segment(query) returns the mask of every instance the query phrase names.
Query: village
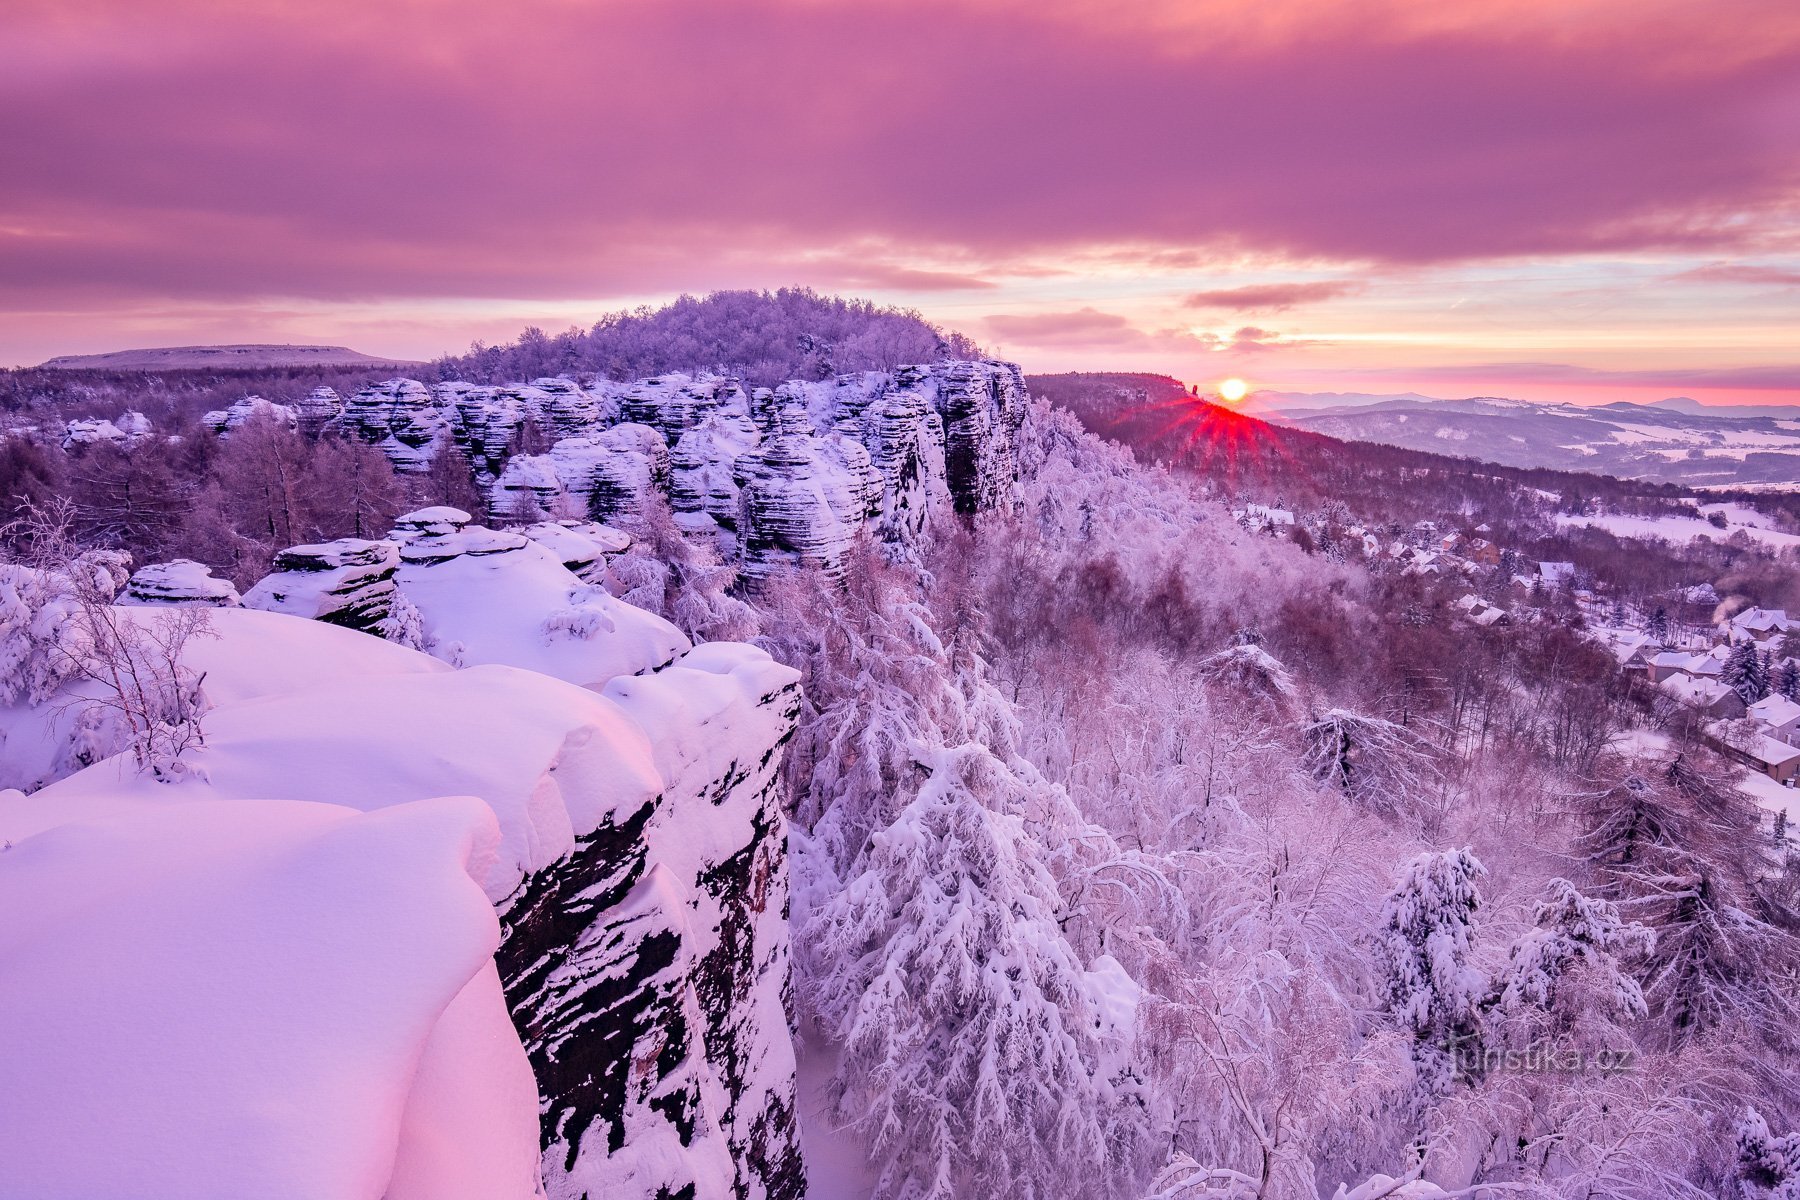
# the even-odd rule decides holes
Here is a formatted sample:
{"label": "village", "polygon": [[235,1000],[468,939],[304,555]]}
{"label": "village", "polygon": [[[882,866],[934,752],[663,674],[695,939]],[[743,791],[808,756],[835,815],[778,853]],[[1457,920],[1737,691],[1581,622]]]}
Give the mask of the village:
{"label": "village", "polygon": [[[1789,840],[1800,821],[1800,618],[1780,609],[1735,606],[1705,582],[1678,589],[1645,611],[1606,596],[1589,575],[1567,561],[1536,561],[1494,542],[1487,524],[1444,533],[1434,521],[1423,521],[1407,530],[1374,531],[1355,524],[1300,518],[1287,508],[1250,504],[1233,510],[1241,525],[1251,532],[1293,540],[1334,556],[1360,557],[1369,566],[1436,581],[1455,598],[1449,603],[1458,620],[1484,629],[1552,619],[1559,610],[1590,638],[1604,645],[1622,671],[1656,689],[1657,725],[1687,715],[1708,744],[1748,770],[1741,787],[1769,813],[1776,839]],[[1667,742],[1660,730],[1635,730],[1636,741],[1647,746]]]}

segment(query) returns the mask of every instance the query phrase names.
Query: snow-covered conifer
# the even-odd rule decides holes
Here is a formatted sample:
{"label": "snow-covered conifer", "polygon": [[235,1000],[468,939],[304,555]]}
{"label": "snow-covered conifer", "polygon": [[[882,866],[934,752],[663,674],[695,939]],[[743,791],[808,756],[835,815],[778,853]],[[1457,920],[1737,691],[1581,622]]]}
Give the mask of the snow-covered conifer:
{"label": "snow-covered conifer", "polygon": [[1480,898],[1478,880],[1487,872],[1475,855],[1466,848],[1420,854],[1405,865],[1384,906],[1375,942],[1375,959],[1387,1011],[1413,1036],[1421,1086],[1427,1092],[1441,1092],[1479,1060],[1482,1034],[1480,1003],[1488,983],[1472,962]]}

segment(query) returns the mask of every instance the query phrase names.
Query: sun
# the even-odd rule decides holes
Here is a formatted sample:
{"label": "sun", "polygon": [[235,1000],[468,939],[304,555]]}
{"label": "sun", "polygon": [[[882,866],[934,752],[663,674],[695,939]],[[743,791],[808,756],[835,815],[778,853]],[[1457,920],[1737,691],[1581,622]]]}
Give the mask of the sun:
{"label": "sun", "polygon": [[1233,377],[1223,380],[1218,384],[1218,394],[1224,400],[1230,403],[1238,403],[1246,397],[1250,389],[1248,383],[1242,379]]}

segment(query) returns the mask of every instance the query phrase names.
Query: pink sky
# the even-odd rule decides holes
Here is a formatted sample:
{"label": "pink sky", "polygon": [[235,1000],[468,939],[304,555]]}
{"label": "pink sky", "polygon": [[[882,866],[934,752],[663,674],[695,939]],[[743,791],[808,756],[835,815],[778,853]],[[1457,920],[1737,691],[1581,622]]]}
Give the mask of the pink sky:
{"label": "pink sky", "polygon": [[397,3],[9,0],[0,24],[0,363],[132,346],[225,341],[341,342],[372,353],[425,357],[513,334],[528,321],[556,328],[687,290],[800,283],[914,306],[1035,369],[1141,369],[1290,390],[1484,392],[1596,401],[1684,394],[1716,402],[1800,403],[1800,7],[1787,0],[1368,0],[1102,4],[1092,0],[411,0]]}

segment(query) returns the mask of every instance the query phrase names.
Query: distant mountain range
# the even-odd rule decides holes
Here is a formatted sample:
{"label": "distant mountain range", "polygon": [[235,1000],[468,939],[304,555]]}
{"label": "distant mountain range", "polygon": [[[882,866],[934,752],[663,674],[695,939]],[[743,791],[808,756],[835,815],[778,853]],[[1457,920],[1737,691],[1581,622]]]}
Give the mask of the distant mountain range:
{"label": "distant mountain range", "polygon": [[1257,393],[1253,409],[1273,421],[1342,438],[1460,456],[1518,467],[1550,467],[1695,486],[1800,482],[1800,406],[1713,408],[1681,396],[1647,404],[1620,402],[1595,407],[1484,397],[1442,401],[1413,394],[1386,397],[1325,394]]}
{"label": "distant mountain range", "polygon": [[405,367],[421,365],[416,361],[372,356],[339,346],[249,344],[173,347],[126,350],[96,354],[59,356],[41,364],[41,369],[156,371],[161,370],[250,369],[297,367]]}

